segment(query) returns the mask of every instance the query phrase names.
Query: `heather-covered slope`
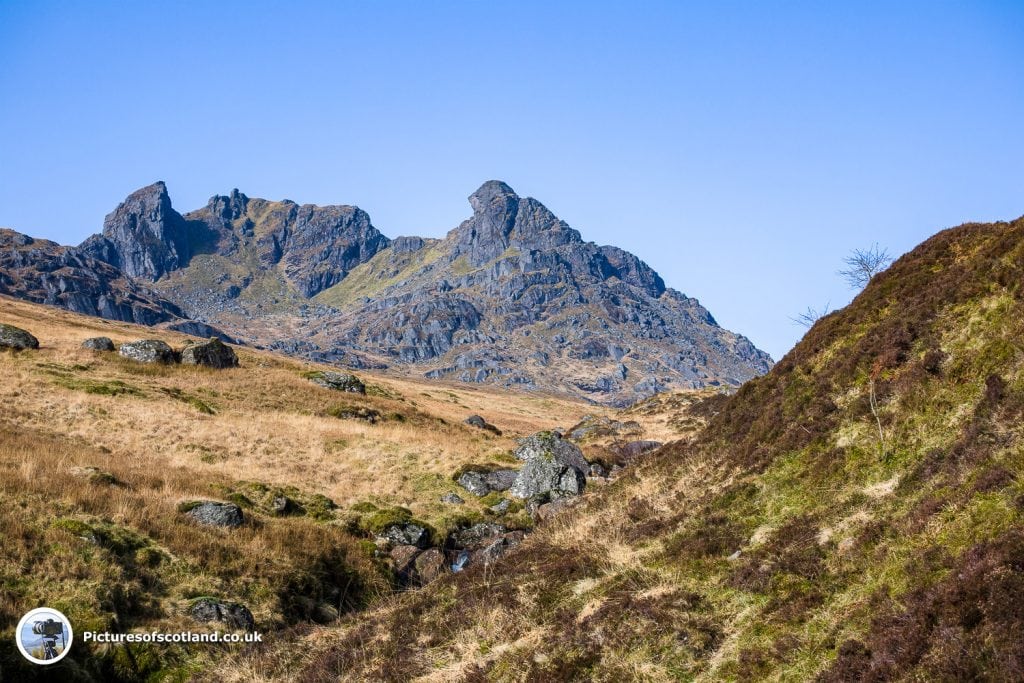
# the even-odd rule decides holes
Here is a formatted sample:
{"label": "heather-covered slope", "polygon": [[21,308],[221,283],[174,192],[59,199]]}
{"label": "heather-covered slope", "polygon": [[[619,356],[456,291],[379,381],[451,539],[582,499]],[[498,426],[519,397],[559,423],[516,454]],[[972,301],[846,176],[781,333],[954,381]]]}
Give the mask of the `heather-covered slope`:
{"label": "heather-covered slope", "polygon": [[1020,680],[1024,675],[1024,521],[1024,346],[1024,219],[1008,223],[966,225],[937,234],[878,275],[849,306],[822,319],[768,375],[747,383],[731,398],[714,398],[695,407],[710,423],[696,438],[666,446],[649,461],[537,532],[492,568],[477,568],[441,581],[337,627],[316,630],[224,663],[213,677],[243,680],[258,673],[288,680],[532,680]]}

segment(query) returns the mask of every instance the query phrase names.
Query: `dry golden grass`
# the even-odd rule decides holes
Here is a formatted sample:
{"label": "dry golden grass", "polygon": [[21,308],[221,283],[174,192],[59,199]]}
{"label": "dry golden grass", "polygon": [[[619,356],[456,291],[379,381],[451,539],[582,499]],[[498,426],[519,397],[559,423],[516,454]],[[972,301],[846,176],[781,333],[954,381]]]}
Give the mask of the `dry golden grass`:
{"label": "dry golden grass", "polygon": [[[65,607],[74,623],[95,628],[111,627],[112,614],[122,614],[118,628],[195,629],[186,612],[192,598],[210,594],[249,605],[263,630],[312,619],[326,620],[381,599],[383,612],[393,609],[389,577],[345,527],[345,508],[362,501],[408,507],[415,516],[440,527],[453,510],[438,500],[445,491],[460,491],[468,502],[457,511],[484,510],[481,503],[458,488],[450,475],[464,463],[509,462],[516,438],[544,429],[571,427],[585,415],[616,417],[610,410],[559,397],[419,380],[390,372],[356,372],[369,388],[368,396],[337,393],[311,384],[305,373],[330,368],[240,346],[241,368],[219,371],[187,366],[148,366],[79,347],[85,338],[102,335],[119,342],[158,337],[179,348],[190,338],[176,333],[81,316],[0,296],[0,321],[26,329],[40,339],[40,350],[0,354],[0,493],[21,507],[0,514],[0,628],[7,630],[25,609],[43,601]],[[182,501],[223,498],[243,481],[297,489],[304,495],[322,494],[340,505],[338,518],[270,517],[250,511],[246,525],[231,532],[197,527],[177,510]],[[451,680],[544,638],[526,616],[493,604],[468,633],[454,634],[455,647],[427,651],[433,680]],[[219,680],[281,680],[303,665],[303,656],[272,649],[258,657],[217,661],[216,651],[189,656],[174,650],[154,654],[158,669],[199,666]],[[583,541],[622,511],[607,507],[600,516],[568,515],[535,535],[546,542],[593,552]],[[611,536],[601,554],[607,577],[641,565],[644,551]],[[337,627],[316,627],[281,637],[317,652],[359,626],[357,615]],[[653,411],[628,416],[642,425],[630,438],[679,439],[690,433]],[[357,576],[358,596],[332,606],[333,598],[304,596],[337,583],[337,577],[323,576],[325,565]],[[376,410],[383,418],[376,423],[333,417],[330,412],[341,405]],[[476,413],[504,431],[499,437],[461,422]],[[110,474],[117,483],[91,482],[79,470],[90,466]],[[105,530],[113,539],[90,542],[88,528]],[[40,578],[25,583],[13,578],[21,571]],[[117,649],[99,648],[116,665]]]}
{"label": "dry golden grass", "polygon": [[[357,373],[371,388],[371,396],[357,397],[320,388],[303,377],[302,372],[328,368],[254,350],[238,348],[242,368],[222,371],[183,366],[159,367],[139,365],[116,356],[79,349],[82,339],[102,334],[118,343],[157,336],[180,348],[188,336],[75,315],[2,297],[0,321],[30,330],[41,342],[41,349],[30,353],[0,355],[0,401],[5,406],[0,423],[56,436],[77,438],[112,457],[191,469],[200,480],[214,476],[291,486],[330,497],[341,506],[368,499],[409,506],[415,513],[428,513],[437,496],[450,488],[449,475],[464,464],[503,457],[514,445],[515,438],[535,431],[574,424],[583,414],[601,409],[556,397],[500,392],[492,389],[433,383],[377,372]],[[378,410],[386,419],[376,424],[330,417],[326,411],[344,403]],[[121,381],[138,394],[102,395],[66,386],[84,382],[102,386]],[[496,437],[461,423],[474,412],[503,429],[504,436]],[[167,391],[200,400],[217,412],[209,416]]]}

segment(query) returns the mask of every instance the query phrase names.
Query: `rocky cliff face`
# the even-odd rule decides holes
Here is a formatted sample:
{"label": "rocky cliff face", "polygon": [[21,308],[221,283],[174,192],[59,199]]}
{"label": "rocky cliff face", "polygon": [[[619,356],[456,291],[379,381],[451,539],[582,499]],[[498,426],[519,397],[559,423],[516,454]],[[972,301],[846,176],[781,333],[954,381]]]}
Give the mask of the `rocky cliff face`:
{"label": "rocky cliff face", "polygon": [[117,268],[87,255],[73,248],[64,247],[50,241],[35,239],[12,230],[0,229],[0,293],[39,303],[59,306],[83,314],[147,325],[167,322],[184,324],[181,310],[174,304],[134,281]]}
{"label": "rocky cliff face", "polygon": [[324,330],[311,329],[310,340],[325,347],[340,346],[419,368],[429,377],[520,386],[526,388],[568,390],[603,402],[626,403],[670,387],[698,387],[710,384],[736,385],[771,368],[771,359],[743,337],[721,329],[697,300],[667,288],[657,273],[637,257],[618,248],[590,244],[535,199],[519,197],[507,184],[490,180],[468,198],[474,214],[440,241],[403,239],[395,248],[383,250],[339,285],[316,296],[316,301],[343,311]]}
{"label": "rocky cliff face", "polygon": [[[636,256],[616,247],[592,244],[535,199],[520,197],[504,182],[488,181],[468,198],[473,214],[441,240],[402,236],[393,242],[376,230],[365,212],[353,206],[318,206],[250,198],[234,189],[229,195],[212,197],[204,208],[181,215],[172,206],[165,185],[159,182],[134,192],[106,218],[102,232],[60,258],[78,258],[110,268],[106,281],[119,275],[133,287],[140,280],[193,323],[211,323],[247,343],[356,367],[401,366],[428,377],[573,393],[599,402],[624,404],[666,389],[739,384],[770,369],[772,360],[743,337],[721,328],[697,300],[667,287],[659,275]],[[76,300],[78,309],[89,313],[87,302]]]}

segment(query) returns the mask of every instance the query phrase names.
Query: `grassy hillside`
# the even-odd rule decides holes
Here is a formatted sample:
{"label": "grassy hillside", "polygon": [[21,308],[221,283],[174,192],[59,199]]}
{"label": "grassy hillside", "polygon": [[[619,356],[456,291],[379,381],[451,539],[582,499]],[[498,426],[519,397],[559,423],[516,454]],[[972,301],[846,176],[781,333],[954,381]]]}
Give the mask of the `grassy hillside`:
{"label": "grassy hillside", "polygon": [[735,396],[706,399],[692,409],[709,424],[695,439],[676,443],[537,532],[490,571],[471,569],[413,593],[396,596],[340,625],[294,633],[257,652],[238,654],[207,675],[212,680],[655,680],[1021,680],[1024,676],[1024,442],[1021,434],[1024,404],[1024,219],[1009,223],[960,226],[931,238],[875,279],[851,305],[821,320],[768,375],[745,384]]}
{"label": "grassy hillside", "polygon": [[[476,387],[408,380],[398,375],[359,373],[367,385],[367,396],[334,392],[312,384],[307,375],[324,367],[239,347],[240,368],[220,371],[183,365],[153,366],[79,348],[83,339],[103,334],[118,342],[158,336],[179,348],[189,339],[182,335],[87,317],[1,297],[0,321],[29,330],[42,342],[39,351],[0,352],[0,630],[0,680],[26,680],[43,669],[27,669],[13,649],[13,629],[23,612],[43,604],[65,611],[77,630],[205,630],[187,617],[190,606],[203,596],[244,604],[253,612],[258,629],[271,639],[283,629],[308,630],[310,623],[328,624],[383,600],[397,588],[392,573],[363,529],[372,510],[403,506],[441,535],[457,525],[489,515],[484,503],[459,488],[450,475],[467,463],[508,462],[516,437],[577,422],[584,414],[607,415],[601,408],[535,394],[507,394]],[[85,647],[79,642],[57,672],[59,678],[89,680],[179,680],[210,669],[225,653],[216,647],[122,646]],[[209,499],[239,503],[248,518],[242,527],[229,531],[198,526],[182,514],[192,501]],[[462,420],[476,412],[504,431],[500,436],[464,425]],[[296,505],[288,515],[274,515],[270,502],[283,494]],[[467,502],[457,508],[439,501],[446,492],[460,492]],[[644,419],[661,438],[669,433],[653,419]]]}

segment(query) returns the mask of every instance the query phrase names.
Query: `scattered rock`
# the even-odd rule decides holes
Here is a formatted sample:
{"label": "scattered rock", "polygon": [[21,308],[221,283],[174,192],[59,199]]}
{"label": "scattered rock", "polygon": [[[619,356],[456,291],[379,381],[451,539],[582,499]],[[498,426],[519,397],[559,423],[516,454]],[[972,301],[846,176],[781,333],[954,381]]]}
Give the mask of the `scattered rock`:
{"label": "scattered rock", "polygon": [[430,548],[418,555],[415,559],[414,564],[417,576],[421,585],[425,585],[432,582],[447,573],[449,570],[445,555],[439,548]]}
{"label": "scattered rock", "polygon": [[39,343],[36,337],[27,331],[14,326],[0,323],[0,348],[8,348],[16,350],[35,349],[39,349]]}
{"label": "scattered rock", "polygon": [[270,508],[275,515],[285,515],[294,510],[296,505],[286,496],[277,496],[271,501]]}
{"label": "scattered rock", "polygon": [[624,459],[629,460],[653,451],[663,446],[662,442],[647,440],[638,440],[629,442],[618,447],[618,451]]}
{"label": "scattered rock", "polygon": [[478,415],[473,415],[463,421],[465,424],[493,433],[500,436],[502,433],[497,427],[489,423],[482,417]]}
{"label": "scattered rock", "polygon": [[95,337],[84,340],[81,345],[81,348],[96,351],[106,352],[111,351],[115,351],[115,346],[113,342],[109,337]]}
{"label": "scattered rock", "polygon": [[167,344],[160,340],[150,339],[124,343],[119,347],[119,354],[124,357],[137,362],[146,363],[156,363],[171,364],[176,361],[173,349]]}
{"label": "scattered rock", "polygon": [[379,536],[395,545],[410,545],[419,548],[425,548],[429,545],[430,537],[429,533],[424,527],[414,523],[408,522],[391,525],[387,527]]}
{"label": "scattered rock", "polygon": [[225,344],[220,339],[212,338],[206,341],[191,343],[184,348],[181,353],[181,360],[182,364],[199,365],[220,369],[238,367],[238,359],[233,349]]}
{"label": "scattered rock", "polygon": [[193,619],[200,622],[209,622],[214,621],[223,623],[231,628],[255,631],[255,622],[251,611],[242,604],[218,601],[212,598],[200,598],[192,606],[189,612]]}
{"label": "scattered rock", "polygon": [[514,456],[525,462],[509,491],[512,495],[519,498],[531,498],[540,494],[547,494],[552,497],[577,496],[583,491],[589,466],[578,447],[550,432],[540,432],[524,439],[514,452]]}
{"label": "scattered rock", "polygon": [[366,390],[364,383],[358,379],[355,375],[330,371],[314,372],[309,378],[313,383],[325,388],[337,391],[352,393],[365,394]]}
{"label": "scattered rock", "polygon": [[560,498],[538,506],[536,509],[534,517],[536,522],[540,523],[544,523],[549,521],[566,508],[570,506],[570,500],[565,498]]}
{"label": "scattered rock", "polygon": [[490,488],[487,483],[486,474],[473,471],[467,471],[460,475],[456,481],[458,484],[471,493],[479,497],[486,495],[490,492]]}
{"label": "scattered rock", "polygon": [[605,416],[585,415],[580,422],[569,430],[568,438],[577,441],[584,441],[590,439],[608,436],[619,436],[625,434],[635,434],[640,432],[641,428],[638,422],[634,421],[622,422]]}
{"label": "scattered rock", "polygon": [[490,491],[495,491],[500,492],[507,491],[514,483],[519,473],[519,470],[509,469],[499,469],[485,474],[485,482]]}
{"label": "scattered rock", "polygon": [[440,498],[441,502],[442,502],[454,505],[462,505],[465,501],[461,497],[456,494],[452,492],[448,492]]}
{"label": "scattered rock", "polygon": [[193,501],[182,506],[181,510],[198,523],[210,526],[233,528],[243,525],[244,517],[241,508],[235,504],[212,501]]}
{"label": "scattered rock", "polygon": [[399,579],[404,583],[410,583],[414,578],[416,573],[415,568],[415,561],[421,552],[420,548],[414,545],[400,545],[393,548],[389,554],[393,562],[395,572]]}
{"label": "scattered rock", "polygon": [[477,548],[507,532],[507,528],[503,525],[490,522],[481,522],[467,528],[452,532],[449,538],[449,542],[452,547],[467,549]]}
{"label": "scattered rock", "polygon": [[83,467],[72,467],[69,472],[74,476],[86,479],[92,484],[103,485],[114,485],[119,486],[123,484],[112,474],[93,466],[87,466]]}
{"label": "scattered rock", "polygon": [[495,562],[512,548],[521,543],[525,535],[521,530],[514,532],[510,532],[490,541],[483,547],[471,553],[466,565],[471,565],[482,564],[486,565]]}

